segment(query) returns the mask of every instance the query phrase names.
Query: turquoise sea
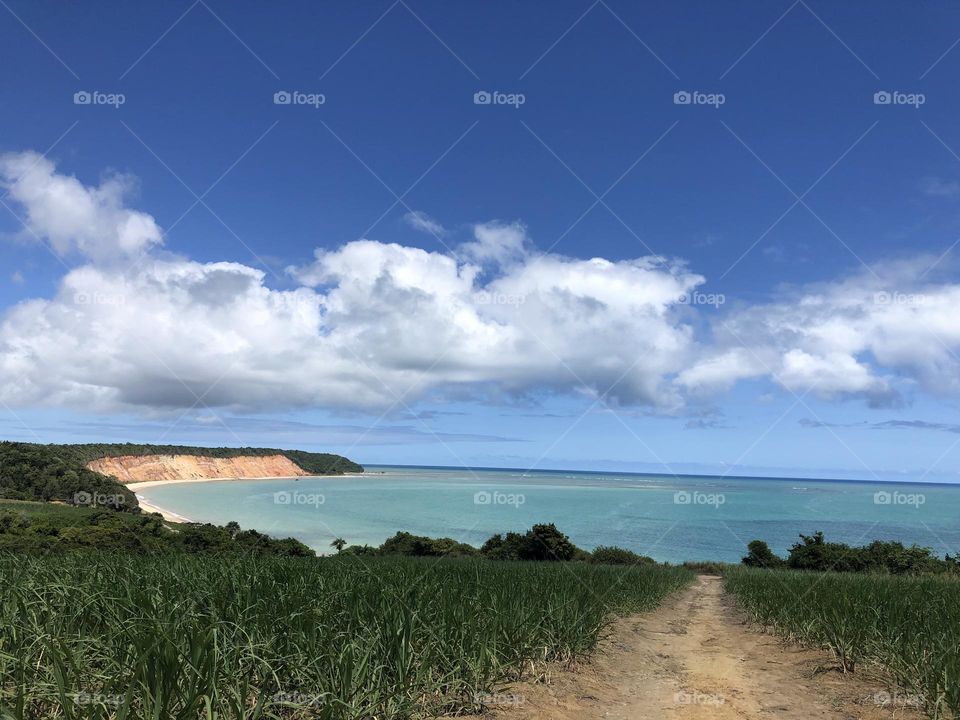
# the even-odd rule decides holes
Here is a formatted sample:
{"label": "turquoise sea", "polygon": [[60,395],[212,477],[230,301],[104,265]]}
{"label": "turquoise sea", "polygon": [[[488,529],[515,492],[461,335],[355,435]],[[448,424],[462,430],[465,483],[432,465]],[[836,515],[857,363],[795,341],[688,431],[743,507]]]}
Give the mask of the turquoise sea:
{"label": "turquoise sea", "polygon": [[193,520],[223,524],[232,520],[272,535],[297,537],[320,552],[330,552],[329,542],[339,536],[351,544],[378,544],[398,530],[435,537],[448,536],[477,546],[496,532],[522,531],[539,522],[553,522],[579,546],[619,545],[662,561],[707,560],[739,561],[750,539],[764,539],[781,554],[802,534],[823,530],[829,539],[858,545],[874,539],[890,539],[931,547],[939,554],[960,554],[960,486],[949,485],[695,476],[670,476],[610,473],[370,466],[363,475],[282,480],[242,480],[155,486],[139,491],[149,502]]}

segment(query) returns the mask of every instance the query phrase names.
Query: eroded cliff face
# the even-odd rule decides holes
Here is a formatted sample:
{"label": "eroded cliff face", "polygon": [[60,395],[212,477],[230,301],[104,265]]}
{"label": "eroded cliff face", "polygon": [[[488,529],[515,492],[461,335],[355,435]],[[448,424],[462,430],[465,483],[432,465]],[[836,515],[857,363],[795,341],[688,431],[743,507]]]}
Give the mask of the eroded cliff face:
{"label": "eroded cliff face", "polygon": [[113,476],[123,483],[147,481],[219,478],[247,478],[303,476],[308,474],[284,455],[256,456],[245,456],[229,458],[220,458],[186,455],[144,455],[100,458],[87,464],[87,468],[103,474]]}

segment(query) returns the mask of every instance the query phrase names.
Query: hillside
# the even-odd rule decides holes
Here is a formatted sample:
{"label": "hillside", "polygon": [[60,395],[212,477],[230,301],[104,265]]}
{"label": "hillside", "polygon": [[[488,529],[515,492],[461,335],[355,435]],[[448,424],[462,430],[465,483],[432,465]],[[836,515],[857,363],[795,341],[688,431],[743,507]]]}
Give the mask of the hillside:
{"label": "hillside", "polygon": [[[363,467],[339,455],[264,448],[209,448],[186,446],[127,444],[96,444],[50,445],[15,442],[0,442],[0,498],[23,500],[59,501],[75,504],[102,506],[125,511],[138,511],[136,496],[113,477],[86,466],[91,463],[109,458],[132,458],[161,455],[219,459],[260,458],[264,469],[277,468],[265,458],[280,458],[286,474],[343,474],[347,472],[362,472]],[[298,467],[302,472],[292,472]]]}
{"label": "hillside", "polygon": [[239,447],[208,447],[122,443],[99,443],[91,444],[47,445],[42,447],[54,449],[61,457],[68,458],[83,465],[95,460],[106,457],[159,455],[187,455],[217,458],[256,457],[279,455],[289,458],[308,474],[342,474],[350,472],[363,472],[362,466],[344,457],[333,454],[271,448]]}

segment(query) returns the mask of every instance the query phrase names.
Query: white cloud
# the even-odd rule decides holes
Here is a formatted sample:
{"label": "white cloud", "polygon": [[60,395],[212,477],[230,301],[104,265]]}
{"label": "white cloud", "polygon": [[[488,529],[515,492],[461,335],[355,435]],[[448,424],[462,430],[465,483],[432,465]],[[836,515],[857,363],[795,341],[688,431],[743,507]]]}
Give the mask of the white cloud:
{"label": "white cloud", "polygon": [[929,257],[872,267],[843,280],[784,291],[777,302],[736,309],[716,323],[713,346],[705,349],[700,360],[679,374],[678,383],[685,388],[705,392],[724,390],[742,378],[768,376],[792,393],[810,392],[825,399],[853,396],[863,397],[872,405],[899,403],[902,392],[917,385],[936,397],[960,393],[960,324],[956,320],[960,299],[960,285],[924,280]]}
{"label": "white cloud", "polygon": [[135,255],[163,242],[161,230],[150,215],[124,207],[124,201],[136,184],[129,176],[115,175],[107,178],[97,187],[85,186],[76,178],[57,173],[51,161],[33,152],[0,154],[0,186],[26,210],[25,225],[29,234],[47,240],[58,254],[64,255],[76,251],[92,259],[103,261],[118,256]]}
{"label": "white cloud", "polygon": [[[9,309],[0,327],[0,400],[20,404],[49,403],[104,408],[183,408],[197,404],[253,409],[299,406],[386,407],[400,399],[409,404],[428,391],[464,387],[488,394],[554,392],[610,393],[612,401],[672,407],[680,402],[667,377],[684,365],[692,339],[691,329],[671,314],[678,297],[703,281],[680,265],[664,267],[657,259],[581,260],[535,252],[522,226],[493,223],[476,226],[474,239],[455,255],[366,240],[354,241],[334,250],[318,250],[313,263],[292,271],[304,286],[287,292],[266,287],[262,272],[236,263],[203,263],[145,255],[132,271],[109,262],[110,255],[159,244],[160,232],[152,217],[123,207],[116,180],[92,189],[55,172],[51,163],[31,155],[6,159],[4,167],[26,174],[11,184],[35,231],[64,250],[76,247],[92,260],[65,275],[54,298],[30,300]],[[153,228],[150,232],[126,232],[130,227]]]}
{"label": "white cloud", "polygon": [[527,232],[525,226],[520,222],[511,223],[489,222],[476,225],[474,229],[474,241],[465,243],[461,246],[459,254],[468,259],[481,264],[494,264],[505,265],[516,261],[526,256],[528,249]]}
{"label": "white cloud", "polygon": [[[859,397],[875,405],[888,404],[913,387],[938,395],[960,395],[960,324],[956,320],[960,286],[922,279],[927,264],[918,260],[878,267],[841,280],[784,291],[777,302],[715,309],[680,304],[704,279],[679,262],[651,256],[625,260],[579,259],[537,251],[522,224],[493,222],[475,226],[473,238],[449,253],[363,239],[329,250],[317,250],[313,262],[290,270],[300,286],[292,290],[271,289],[260,271],[237,263],[202,263],[150,253],[162,240],[154,218],[123,205],[130,180],[111,179],[94,188],[56,172],[50,162],[30,154],[1,157],[0,170],[34,231],[62,252],[80,251],[90,262],[65,274],[53,298],[28,300],[10,308],[0,322],[0,400],[11,405],[53,404],[102,409],[181,409],[204,406],[256,410],[315,406],[371,409],[410,405],[428,393],[469,393],[489,398],[540,393],[607,394],[609,401],[673,412],[727,390],[743,379],[769,379],[788,391],[830,398]],[[709,336],[695,336],[703,318],[717,318]],[[133,270],[111,259],[139,254]]]}
{"label": "white cloud", "polygon": [[404,215],[404,219],[412,228],[437,236],[441,236],[447,232],[441,223],[422,211],[411,211]]}

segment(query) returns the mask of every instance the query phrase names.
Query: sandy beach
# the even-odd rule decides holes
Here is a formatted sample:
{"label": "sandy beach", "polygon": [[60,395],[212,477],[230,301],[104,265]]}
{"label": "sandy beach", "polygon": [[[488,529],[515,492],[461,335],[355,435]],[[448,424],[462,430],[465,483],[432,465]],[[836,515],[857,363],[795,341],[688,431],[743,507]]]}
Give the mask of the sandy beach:
{"label": "sandy beach", "polygon": [[[248,481],[252,480],[299,480],[302,476],[270,476],[266,477],[232,478],[195,478],[141,481],[124,483],[126,487],[135,493],[140,507],[144,513],[158,513],[166,520],[170,522],[194,522],[194,520],[151,503],[138,491],[152,486],[194,483]],[[351,476],[361,476],[368,475],[368,473],[356,473]]]}
{"label": "sandy beach", "polygon": [[170,480],[156,480],[125,483],[126,487],[135,493],[141,510],[147,513],[159,513],[166,521],[179,523],[188,522],[194,522],[192,519],[165,509],[151,503],[138,491],[152,486],[191,483],[224,482],[247,480],[298,479],[297,477],[283,476],[276,477],[240,478],[194,478]]}

